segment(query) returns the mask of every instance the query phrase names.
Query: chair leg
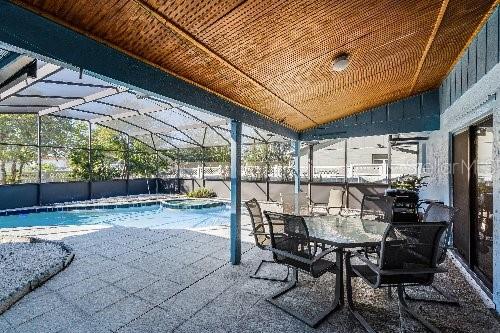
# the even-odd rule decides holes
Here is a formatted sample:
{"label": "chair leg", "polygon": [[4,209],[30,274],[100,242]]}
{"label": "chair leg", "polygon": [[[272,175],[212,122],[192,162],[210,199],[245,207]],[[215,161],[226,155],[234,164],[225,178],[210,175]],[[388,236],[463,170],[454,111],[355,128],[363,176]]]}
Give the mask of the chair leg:
{"label": "chair leg", "polygon": [[262,260],[255,271],[251,276],[250,274],[250,278],[257,279],[272,281],[283,282],[287,282],[290,272],[290,270],[287,266],[287,274],[285,278],[283,279],[274,278],[259,276],[258,273],[264,263],[271,263],[275,264],[275,262],[273,261],[266,260]]}
{"label": "chair leg", "polygon": [[311,319],[306,318],[297,312],[293,310],[288,308],[284,305],[283,305],[276,301],[279,297],[285,294],[296,287],[298,282],[298,271],[296,268],[292,268],[292,277],[290,282],[282,289],[274,294],[270,297],[265,300],[279,308],[283,311],[313,328],[315,328],[332,312],[337,309],[338,305],[336,303],[331,307],[322,312],[319,316],[311,320]]}
{"label": "chair leg", "polygon": [[352,281],[353,274],[350,261],[350,257],[351,257],[350,253],[347,253],[346,258],[346,292],[347,304],[349,312],[354,316],[367,332],[372,333],[377,333],[366,320],[356,309],[353,301],[352,292]]}
{"label": "chair leg", "polygon": [[406,291],[406,289],[404,293],[407,300],[414,301],[428,302],[444,304],[455,306],[460,306],[458,299],[441,288],[434,285],[431,285],[432,289],[442,296],[443,296],[444,299],[425,298],[425,297],[422,298],[410,296]]}
{"label": "chair leg", "polygon": [[401,308],[418,321],[423,325],[431,332],[435,333],[439,333],[442,332],[425,319],[419,314],[410,308],[406,302],[404,294],[405,294],[404,288],[402,285],[398,285],[397,289],[398,293],[399,304]]}

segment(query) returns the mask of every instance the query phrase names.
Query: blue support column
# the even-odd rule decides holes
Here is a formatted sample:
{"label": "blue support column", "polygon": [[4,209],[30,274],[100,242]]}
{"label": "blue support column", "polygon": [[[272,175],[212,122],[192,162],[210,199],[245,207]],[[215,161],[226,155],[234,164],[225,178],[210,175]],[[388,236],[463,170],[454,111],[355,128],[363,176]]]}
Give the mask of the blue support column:
{"label": "blue support column", "polygon": [[299,192],[300,194],[300,141],[295,139],[294,144],[294,173],[293,171],[294,177],[294,183],[295,213],[298,215],[300,211]]}
{"label": "blue support column", "polygon": [[236,265],[240,264],[241,258],[241,141],[242,123],[236,120],[232,120],[231,123],[231,205],[230,238],[230,258],[231,264]]}
{"label": "blue support column", "polygon": [[[495,304],[496,313],[500,313],[500,99],[497,99],[493,112],[493,140],[494,144],[493,149],[493,210],[494,214],[493,227],[493,300]],[[496,96],[500,96],[500,91],[498,91]]]}

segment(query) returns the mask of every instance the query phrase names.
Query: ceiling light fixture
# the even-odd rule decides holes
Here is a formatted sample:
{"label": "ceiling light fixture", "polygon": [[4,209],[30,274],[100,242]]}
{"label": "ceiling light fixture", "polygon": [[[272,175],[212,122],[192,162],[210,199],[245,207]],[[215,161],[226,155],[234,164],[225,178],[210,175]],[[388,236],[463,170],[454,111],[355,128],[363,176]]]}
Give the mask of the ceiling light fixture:
{"label": "ceiling light fixture", "polygon": [[335,57],[332,62],[332,70],[336,72],[340,72],[344,70],[348,67],[349,63],[349,55],[346,53],[342,53]]}

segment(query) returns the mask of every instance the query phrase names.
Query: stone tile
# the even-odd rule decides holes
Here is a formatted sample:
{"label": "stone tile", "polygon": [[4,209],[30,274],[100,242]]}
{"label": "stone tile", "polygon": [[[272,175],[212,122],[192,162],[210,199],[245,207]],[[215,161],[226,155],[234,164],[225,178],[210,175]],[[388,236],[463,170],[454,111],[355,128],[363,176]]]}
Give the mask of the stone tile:
{"label": "stone tile", "polygon": [[113,259],[118,256],[123,255],[131,251],[132,249],[126,246],[114,245],[111,244],[107,246],[100,249],[100,255],[110,259]]}
{"label": "stone tile", "polygon": [[89,318],[85,320],[76,322],[67,323],[69,324],[62,330],[57,333],[111,333],[112,331],[105,327],[99,322],[90,320]]}
{"label": "stone tile", "polygon": [[0,316],[0,332],[7,332],[7,331],[12,329],[12,327],[4,318]]}
{"label": "stone tile", "polygon": [[162,309],[158,307],[156,307],[141,316],[135,319],[129,323],[125,326],[118,330],[118,333],[160,333],[169,332],[181,324],[185,320],[181,317],[177,316]]}
{"label": "stone tile", "polygon": [[213,301],[196,313],[190,320],[200,326],[202,326],[208,329],[215,329],[232,330],[235,326],[239,319],[251,310],[255,303],[259,301],[260,297],[255,295],[240,292],[229,289],[226,293],[222,294]]}
{"label": "stone tile", "polygon": [[81,298],[74,301],[73,302],[78,308],[82,309],[85,313],[90,314],[100,311],[122,299],[123,299],[130,295],[123,290],[112,285],[109,285],[95,292],[88,294]]}
{"label": "stone tile", "polygon": [[182,261],[178,261],[176,258],[172,259],[158,254],[152,255],[146,255],[139,259],[128,264],[131,266],[154,275],[162,276],[166,276],[172,272],[179,269],[184,267],[185,265]]}
{"label": "stone tile", "polygon": [[170,246],[168,239],[166,240],[157,242],[149,244],[145,246],[138,248],[138,250],[149,254],[152,254],[156,252],[164,250]]}
{"label": "stone tile", "polygon": [[186,265],[189,265],[198,261],[203,258],[207,256],[206,254],[199,253],[191,251],[185,251],[179,259],[179,261],[180,261]]}
{"label": "stone tile", "polygon": [[75,307],[66,305],[51,310],[29,321],[24,323],[16,328],[16,331],[26,333],[34,333],[57,332],[71,324],[83,321],[85,318],[84,314],[78,309]]}
{"label": "stone tile", "polygon": [[44,288],[45,287],[51,290],[56,291],[61,289],[67,286],[71,285],[88,278],[94,275],[82,268],[77,268],[73,267],[73,262],[64,270],[60,272],[44,284]]}
{"label": "stone tile", "polygon": [[187,319],[197,312],[220,295],[220,292],[214,292],[208,289],[202,288],[188,288],[175,296],[160,304],[159,306],[168,312],[182,317]]}
{"label": "stone tile", "polygon": [[180,261],[184,257],[184,253],[186,250],[180,247],[173,245],[169,247],[168,247],[157,252],[155,254],[166,258],[171,260]]}
{"label": "stone tile", "polygon": [[72,301],[94,292],[103,288],[109,284],[101,280],[96,277],[90,277],[90,278],[80,281],[76,283],[63,288],[58,291],[58,292],[64,299]]}
{"label": "stone tile", "polygon": [[195,333],[193,332],[200,333],[228,333],[228,331],[220,328],[212,328],[208,329],[198,325],[192,321],[187,321],[187,322],[183,324],[177,328],[172,332],[177,333]]}
{"label": "stone tile", "polygon": [[9,322],[13,326],[17,326],[49,311],[53,309],[64,305],[64,300],[56,293],[51,292],[37,297],[33,297],[29,294],[22,299],[8,310],[2,314],[3,318]]}
{"label": "stone tile", "polygon": [[97,274],[97,278],[106,282],[110,283],[114,283],[127,277],[135,274],[139,274],[141,271],[135,268],[128,265],[122,264],[112,269],[98,275]]}
{"label": "stone tile", "polygon": [[212,271],[228,263],[228,260],[224,260],[216,258],[210,256],[206,256],[195,262],[190,265],[201,270],[210,271]]}
{"label": "stone tile", "polygon": [[139,250],[131,250],[131,251],[115,256],[113,259],[118,262],[126,264],[130,263],[143,257],[145,253]]}
{"label": "stone tile", "polygon": [[174,271],[166,275],[168,279],[181,285],[186,286],[194,283],[208,274],[212,270],[204,270],[197,267],[191,266],[185,266],[184,268]]}
{"label": "stone tile", "polygon": [[152,284],[137,292],[135,295],[153,304],[159,304],[165,301],[181,290],[182,290],[182,286],[174,282],[165,279],[161,279]]}
{"label": "stone tile", "polygon": [[146,287],[159,280],[157,276],[149,274],[145,272],[140,272],[135,274],[134,274],[127,277],[114,283],[115,286],[124,290],[129,293],[134,293]]}
{"label": "stone tile", "polygon": [[135,296],[129,296],[95,314],[92,318],[94,318],[105,326],[113,331],[115,331],[142,315],[153,308],[151,304]]}

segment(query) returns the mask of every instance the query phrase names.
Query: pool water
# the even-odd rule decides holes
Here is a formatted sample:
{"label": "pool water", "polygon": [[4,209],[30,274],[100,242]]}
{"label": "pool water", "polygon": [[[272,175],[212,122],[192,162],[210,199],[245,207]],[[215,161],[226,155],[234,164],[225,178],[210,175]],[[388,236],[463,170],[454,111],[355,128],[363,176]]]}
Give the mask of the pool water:
{"label": "pool water", "polygon": [[229,225],[230,221],[230,211],[227,206],[188,210],[181,210],[162,207],[158,205],[108,209],[75,210],[51,212],[29,213],[31,214],[3,216],[0,217],[0,228],[52,226],[85,225],[110,225],[128,227],[171,229],[202,228],[221,225]]}

